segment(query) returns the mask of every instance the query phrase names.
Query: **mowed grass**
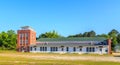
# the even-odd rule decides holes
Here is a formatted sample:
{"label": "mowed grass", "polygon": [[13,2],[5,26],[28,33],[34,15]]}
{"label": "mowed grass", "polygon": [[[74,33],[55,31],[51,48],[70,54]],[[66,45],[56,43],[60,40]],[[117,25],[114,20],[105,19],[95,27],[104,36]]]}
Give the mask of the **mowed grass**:
{"label": "mowed grass", "polygon": [[[98,61],[84,60],[69,60],[69,56],[80,56],[77,54],[55,54],[49,53],[51,54],[45,53],[21,53],[14,51],[0,51],[0,55],[1,53],[0,58],[0,65],[120,65],[120,63],[118,62],[114,62],[102,61]],[[32,58],[32,56],[37,56],[36,55],[38,56],[42,56],[43,55],[48,57],[49,56],[53,55],[58,56],[56,55],[63,56],[68,56],[68,60],[53,59],[43,59],[39,58],[39,59]],[[23,55],[27,56],[28,57],[24,57]],[[16,56],[17,55],[19,56]]]}

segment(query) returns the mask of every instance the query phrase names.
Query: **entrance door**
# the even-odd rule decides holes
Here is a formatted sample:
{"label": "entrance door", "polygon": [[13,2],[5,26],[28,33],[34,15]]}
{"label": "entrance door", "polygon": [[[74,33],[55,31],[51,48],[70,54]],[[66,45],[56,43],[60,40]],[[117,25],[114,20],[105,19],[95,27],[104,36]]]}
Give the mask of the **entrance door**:
{"label": "entrance door", "polygon": [[102,53],[102,48],[99,49],[100,53],[101,55]]}
{"label": "entrance door", "polygon": [[25,48],[21,48],[21,51],[24,52],[25,52]]}

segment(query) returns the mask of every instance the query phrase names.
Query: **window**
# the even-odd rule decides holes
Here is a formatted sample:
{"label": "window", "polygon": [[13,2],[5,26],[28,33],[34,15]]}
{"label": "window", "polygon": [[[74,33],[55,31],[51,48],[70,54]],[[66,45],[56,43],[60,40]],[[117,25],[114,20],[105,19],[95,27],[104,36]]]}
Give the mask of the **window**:
{"label": "window", "polygon": [[22,39],[22,34],[20,34],[20,39]]}
{"label": "window", "polygon": [[28,40],[26,40],[26,44],[28,44]]}
{"label": "window", "polygon": [[76,47],[73,47],[73,51],[75,52],[76,51]]}
{"label": "window", "polygon": [[56,48],[52,47],[52,51],[55,51],[55,49]]}
{"label": "window", "polygon": [[87,47],[86,50],[88,52],[95,52],[95,48],[93,47]]}
{"label": "window", "polygon": [[26,40],[28,40],[28,33],[25,34]]}
{"label": "window", "polygon": [[82,46],[79,46],[79,51],[82,51]]}
{"label": "window", "polygon": [[69,47],[66,47],[66,51],[69,51]]}
{"label": "window", "polygon": [[52,47],[50,47],[50,51],[52,51]]}
{"label": "window", "polygon": [[44,49],[46,48],[42,47],[42,51],[46,50]]}
{"label": "window", "polygon": [[20,38],[23,38],[24,36],[24,34],[22,32],[20,35]]}
{"label": "window", "polygon": [[105,51],[106,52],[108,52],[107,48]]}
{"label": "window", "polygon": [[40,51],[43,51],[43,47],[40,47]]}
{"label": "window", "polygon": [[20,44],[22,44],[22,40],[20,40]]}
{"label": "window", "polygon": [[82,51],[82,48],[80,48],[80,51]]}
{"label": "window", "polygon": [[20,34],[20,44],[23,44],[24,43],[22,39],[23,35],[24,34]]}
{"label": "window", "polygon": [[58,51],[58,47],[56,47],[56,51]]}
{"label": "window", "polygon": [[31,52],[32,51],[32,47],[30,47]]}
{"label": "window", "polygon": [[88,52],[88,46],[86,49],[86,52]]}
{"label": "window", "polygon": [[92,51],[95,52],[95,48],[93,46]]}
{"label": "window", "polygon": [[20,44],[22,44],[22,34],[20,34]]}
{"label": "window", "polygon": [[90,46],[89,48],[89,52],[92,52],[92,48]]}
{"label": "window", "polygon": [[20,37],[20,40],[22,40],[22,37]]}
{"label": "window", "polygon": [[26,33],[25,36],[28,37],[28,33]]}
{"label": "window", "polygon": [[47,51],[47,47],[45,47],[45,51]]}
{"label": "window", "polygon": [[53,51],[58,51],[58,47],[51,47],[50,50]]}
{"label": "window", "polygon": [[47,47],[40,47],[40,51],[47,51]]}
{"label": "window", "polygon": [[100,51],[102,51],[102,48],[100,48]]}
{"label": "window", "polygon": [[24,37],[25,37],[25,34],[21,35]]}
{"label": "window", "polygon": [[64,48],[62,48],[61,51],[64,51]]}
{"label": "window", "polygon": [[36,48],[33,49],[36,51]]}
{"label": "window", "polygon": [[22,40],[22,44],[24,44],[24,40]]}

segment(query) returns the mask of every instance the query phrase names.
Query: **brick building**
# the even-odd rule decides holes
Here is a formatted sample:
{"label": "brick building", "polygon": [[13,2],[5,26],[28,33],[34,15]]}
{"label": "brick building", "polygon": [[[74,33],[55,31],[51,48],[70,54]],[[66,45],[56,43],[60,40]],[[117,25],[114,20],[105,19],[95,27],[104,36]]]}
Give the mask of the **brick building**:
{"label": "brick building", "polygon": [[17,49],[18,51],[22,51],[29,52],[30,51],[29,48],[31,44],[36,44],[36,33],[32,28],[28,26],[23,26],[25,27],[21,27],[21,29],[17,31],[18,36],[17,37]]}
{"label": "brick building", "polygon": [[32,28],[28,26],[23,26],[25,27],[21,27],[21,29],[17,31],[18,36],[17,45],[17,50],[20,52],[33,52],[48,53],[77,53],[81,54],[85,53],[100,54],[110,54],[111,52],[111,40],[109,39],[107,39],[103,37],[87,37],[71,38],[41,38],[36,41],[36,33]]}

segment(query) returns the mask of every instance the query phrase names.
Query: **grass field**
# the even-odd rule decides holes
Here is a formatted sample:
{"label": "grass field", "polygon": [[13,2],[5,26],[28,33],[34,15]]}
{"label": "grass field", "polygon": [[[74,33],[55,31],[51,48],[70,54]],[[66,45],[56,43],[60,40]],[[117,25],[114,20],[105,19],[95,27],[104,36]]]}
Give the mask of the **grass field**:
{"label": "grass field", "polygon": [[109,55],[110,56],[104,55],[91,55],[93,54],[89,55],[85,55],[73,54],[58,54],[48,53],[50,54],[46,53],[22,53],[14,51],[0,51],[0,65],[120,65],[120,59],[118,58],[114,58],[113,56]]}

